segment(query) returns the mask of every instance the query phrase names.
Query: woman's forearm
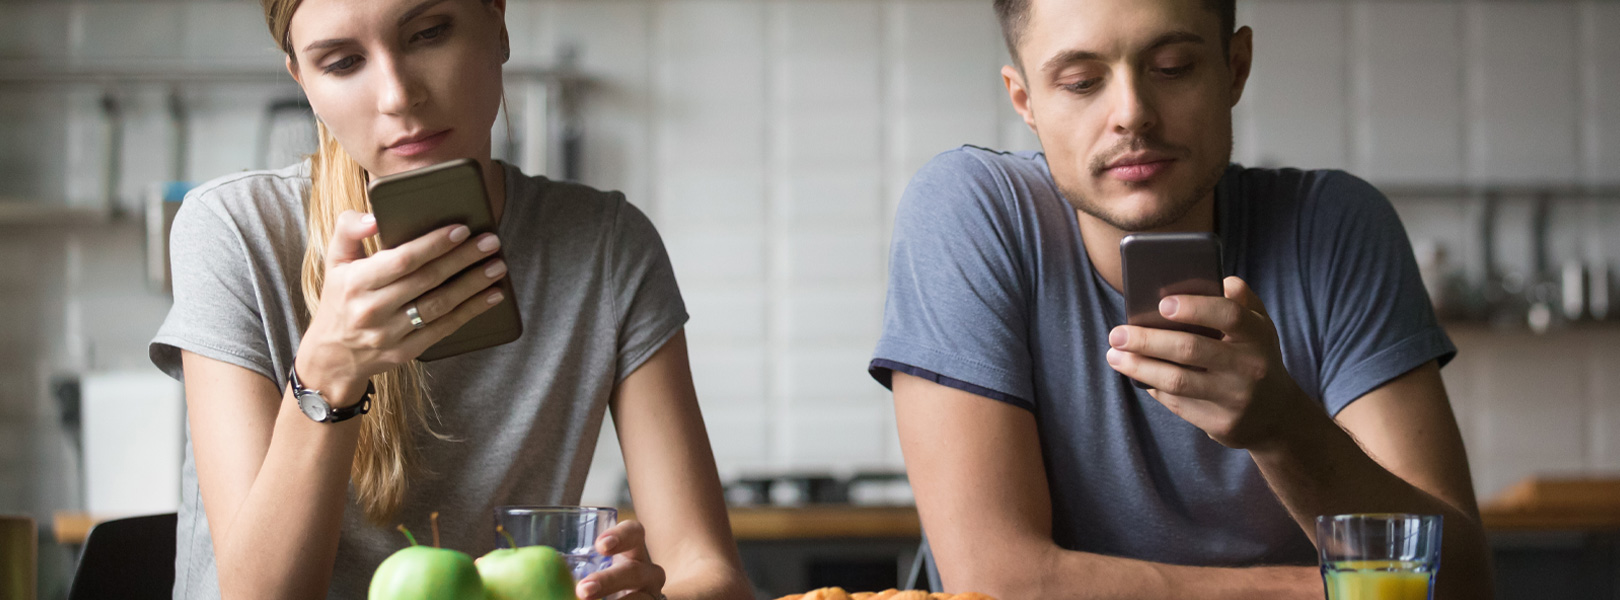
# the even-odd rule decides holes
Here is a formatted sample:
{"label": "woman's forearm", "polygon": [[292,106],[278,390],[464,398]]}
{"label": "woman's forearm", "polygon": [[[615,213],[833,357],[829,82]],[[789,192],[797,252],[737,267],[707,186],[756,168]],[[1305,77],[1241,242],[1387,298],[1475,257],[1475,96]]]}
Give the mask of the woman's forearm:
{"label": "woman's forearm", "polygon": [[338,423],[316,423],[301,413],[289,392],[283,396],[268,451],[247,496],[221,530],[214,532],[215,556],[222,597],[231,599],[262,598],[325,598],[330,582],[346,501],[351,465],[357,446],[361,417]]}
{"label": "woman's forearm", "polygon": [[723,560],[705,560],[694,564],[681,566],[678,571],[674,569],[669,569],[669,579],[662,591],[669,600],[749,600],[755,597],[746,576],[727,561]]}

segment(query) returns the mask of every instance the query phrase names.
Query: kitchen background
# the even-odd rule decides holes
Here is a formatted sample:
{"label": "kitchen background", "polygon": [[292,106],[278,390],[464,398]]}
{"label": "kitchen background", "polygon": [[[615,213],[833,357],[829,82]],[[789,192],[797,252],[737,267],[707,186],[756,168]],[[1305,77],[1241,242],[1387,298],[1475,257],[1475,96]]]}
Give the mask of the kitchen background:
{"label": "kitchen background", "polygon": [[[513,72],[569,65],[582,83],[561,94],[561,79],[525,79],[508,85],[512,127],[497,123],[498,153],[527,167],[622,191],[656,221],[671,255],[689,307],[692,365],[717,460],[727,478],[794,472],[844,474],[903,469],[889,397],[864,371],[880,329],[891,214],[909,176],[933,155],[963,143],[1032,150],[1037,142],[1009,107],[997,70],[1007,60],[989,0],[509,0]],[[1610,475],[1620,472],[1620,328],[1593,319],[1620,316],[1601,289],[1620,267],[1620,19],[1620,1],[1249,1],[1239,2],[1239,22],[1256,28],[1254,77],[1236,110],[1236,161],[1251,165],[1346,169],[1385,188],[1399,209],[1462,353],[1444,372],[1482,500],[1531,474]],[[0,340],[0,512],[48,516],[92,504],[82,452],[96,441],[70,433],[97,420],[98,389],[148,389],[152,414],[126,409],[117,419],[177,420],[145,349],[171,301],[150,270],[148,204],[160,207],[161,181],[194,181],[293,161],[310,136],[293,87],[266,32],[258,3],[246,0],[0,2]],[[606,428],[584,502],[614,503],[623,471],[617,444]],[[133,462],[178,470],[178,439]],[[172,82],[131,73],[262,73]],[[92,81],[71,73],[124,73],[121,79]],[[904,489],[873,497],[904,502]]]}

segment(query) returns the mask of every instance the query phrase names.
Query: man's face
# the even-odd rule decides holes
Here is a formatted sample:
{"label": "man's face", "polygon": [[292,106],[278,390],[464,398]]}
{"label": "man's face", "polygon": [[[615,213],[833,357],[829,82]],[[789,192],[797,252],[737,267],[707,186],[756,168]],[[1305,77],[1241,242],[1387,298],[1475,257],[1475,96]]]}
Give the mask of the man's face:
{"label": "man's face", "polygon": [[1010,67],[1003,70],[1014,105],[1038,136],[1059,189],[1076,208],[1124,232],[1150,231],[1173,225],[1210,194],[1229,161],[1232,143],[1231,108],[1240,96],[1250,60],[1251,33],[1245,28],[1232,37],[1230,57],[1222,48],[1220,18],[1199,0],[1034,0],[1019,49],[1022,72]]}
{"label": "man's face", "polygon": [[374,176],[388,175],[457,158],[489,158],[490,132],[500,104],[504,0],[304,0],[293,15],[289,36],[295,54],[288,66],[303,87],[310,104],[346,152]]}

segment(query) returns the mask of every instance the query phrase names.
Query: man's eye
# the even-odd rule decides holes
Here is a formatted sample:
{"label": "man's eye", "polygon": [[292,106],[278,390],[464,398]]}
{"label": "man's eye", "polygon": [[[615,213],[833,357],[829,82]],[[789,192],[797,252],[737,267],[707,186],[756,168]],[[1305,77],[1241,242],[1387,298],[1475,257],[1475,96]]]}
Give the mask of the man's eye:
{"label": "man's eye", "polygon": [[441,37],[450,26],[447,24],[442,24],[437,26],[420,31],[413,36],[412,41],[421,40],[432,40]]}
{"label": "man's eye", "polygon": [[1189,72],[1194,68],[1192,64],[1181,65],[1181,66],[1161,68],[1157,70],[1162,74],[1172,77],[1180,76]]}
{"label": "man's eye", "polygon": [[338,73],[350,70],[358,63],[359,56],[350,56],[340,60],[329,64],[323,69],[327,73]]}
{"label": "man's eye", "polygon": [[1100,82],[1100,78],[1093,78],[1078,81],[1073,83],[1065,84],[1061,86],[1068,91],[1078,93],[1083,93],[1089,91],[1097,86]]}

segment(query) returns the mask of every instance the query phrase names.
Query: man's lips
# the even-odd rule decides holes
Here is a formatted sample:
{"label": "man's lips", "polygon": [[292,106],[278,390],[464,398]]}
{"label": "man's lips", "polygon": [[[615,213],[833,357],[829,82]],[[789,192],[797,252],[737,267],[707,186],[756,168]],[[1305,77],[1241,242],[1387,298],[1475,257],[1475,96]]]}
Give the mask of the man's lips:
{"label": "man's lips", "polygon": [[413,156],[422,154],[430,151],[442,143],[451,131],[449,128],[435,133],[408,137],[397,141],[387,148],[391,152],[404,156]]}
{"label": "man's lips", "polygon": [[1174,159],[1165,158],[1147,161],[1123,161],[1106,169],[1105,173],[1123,181],[1134,183],[1138,183],[1147,181],[1167,170],[1173,163]]}

